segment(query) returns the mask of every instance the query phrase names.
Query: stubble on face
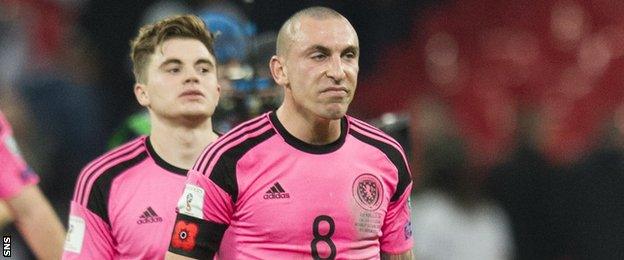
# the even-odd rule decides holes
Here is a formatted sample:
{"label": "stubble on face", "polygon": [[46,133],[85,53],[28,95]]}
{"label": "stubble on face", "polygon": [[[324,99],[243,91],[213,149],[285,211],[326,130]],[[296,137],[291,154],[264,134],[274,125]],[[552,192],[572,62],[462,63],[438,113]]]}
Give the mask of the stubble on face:
{"label": "stubble on face", "polygon": [[[291,93],[293,101],[302,110],[309,110],[317,116],[331,120],[343,117],[353,97],[357,81],[358,66],[357,55],[355,60],[345,62],[342,55],[344,51],[351,48],[359,50],[357,35],[347,19],[339,18],[317,19],[309,17],[303,17],[290,23],[287,28],[287,43],[282,45],[287,52],[282,54],[285,59],[285,68],[290,74],[289,85],[285,86]],[[328,56],[327,61],[316,63],[310,59],[310,54],[318,51]],[[345,75],[337,79],[330,76],[328,70],[337,70]],[[328,88],[344,88],[346,93],[327,91]],[[336,65],[338,61],[341,65]]]}

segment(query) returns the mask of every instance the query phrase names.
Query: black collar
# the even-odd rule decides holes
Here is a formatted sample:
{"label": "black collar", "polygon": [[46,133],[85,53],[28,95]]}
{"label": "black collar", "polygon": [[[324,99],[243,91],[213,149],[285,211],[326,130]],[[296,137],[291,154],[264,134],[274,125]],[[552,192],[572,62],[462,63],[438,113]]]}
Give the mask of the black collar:
{"label": "black collar", "polygon": [[284,139],[287,143],[295,148],[304,152],[315,154],[324,154],[333,152],[341,148],[345,141],[348,127],[346,116],[341,119],[341,132],[339,138],[335,141],[331,143],[323,145],[316,145],[307,143],[295,137],[286,130],[277,117],[276,112],[274,111],[269,114],[270,120],[277,131]]}
{"label": "black collar", "polygon": [[150,136],[146,137],[146,143],[147,149],[149,153],[156,163],[158,165],[164,169],[173,173],[178,174],[184,176],[186,176],[188,171],[187,169],[183,169],[170,164],[163,159],[157,154],[152,145],[150,140]]}

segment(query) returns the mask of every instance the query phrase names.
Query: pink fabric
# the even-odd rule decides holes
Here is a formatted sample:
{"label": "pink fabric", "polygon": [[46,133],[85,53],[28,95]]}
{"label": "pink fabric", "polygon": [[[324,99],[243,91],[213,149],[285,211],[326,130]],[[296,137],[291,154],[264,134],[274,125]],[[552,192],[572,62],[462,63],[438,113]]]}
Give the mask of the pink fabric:
{"label": "pink fabric", "polygon": [[[141,137],[139,140],[117,149],[99,158],[85,168],[78,181],[76,194],[81,194],[73,198],[70,216],[81,217],[85,222],[86,232],[80,253],[65,251],[62,259],[163,259],[168,247],[176,214],[175,210],[178,199],[182,193],[186,177],[172,172],[163,168],[156,163],[154,157],[146,148],[145,137]],[[107,202],[108,223],[88,208],[90,195],[95,192],[102,192],[102,188],[94,184],[96,180],[95,176],[104,177],[108,170],[142,154],[147,153],[147,158],[132,166],[115,177],[112,181],[110,187],[110,196]],[[83,193],[77,190],[87,188]]]}
{"label": "pink fabric", "polygon": [[[328,257],[331,249],[325,241],[313,243],[315,219],[319,221],[317,239],[331,239],[336,249],[336,259],[378,259],[380,252],[401,253],[411,249],[412,242],[409,224],[410,215],[407,202],[411,187],[410,183],[397,201],[390,201],[397,188],[398,178],[397,168],[384,153],[375,147],[363,142],[351,135],[347,135],[344,145],[336,151],[324,154],[306,153],[287,144],[278,133],[245,152],[236,165],[236,178],[238,186],[238,200],[233,204],[232,197],[209,178],[216,160],[202,162],[208,165],[205,175],[197,170],[190,171],[187,182],[204,189],[203,220],[230,225],[224,235],[218,254],[218,259],[309,259],[312,254],[312,245],[315,244],[320,257]],[[262,127],[253,132],[238,131],[244,137],[235,140],[236,134],[228,134],[207,149],[221,156],[224,150],[217,147],[230,148],[266,131],[277,131]],[[364,178],[376,183],[378,203],[362,206],[357,197],[358,185]],[[403,161],[404,155],[398,144],[375,128],[369,128],[376,133],[370,136],[400,151]],[[278,198],[271,198],[271,190],[279,189],[277,183],[283,191]],[[333,221],[334,232],[330,236],[330,220],[322,219],[323,214]],[[193,169],[203,169],[206,165],[196,165]],[[232,141],[226,144],[225,139]],[[265,114],[265,121],[269,120]]]}
{"label": "pink fabric", "polygon": [[[92,212],[84,206],[72,200],[70,209],[71,211],[70,216],[81,218],[85,223],[85,230],[81,249],[79,253],[64,251],[63,254],[62,259],[114,259],[115,253],[115,244],[114,239],[111,234],[110,226],[97,215]],[[68,231],[69,233],[75,232],[74,227],[70,227]]]}
{"label": "pink fabric", "polygon": [[38,181],[38,177],[28,166],[19,153],[12,135],[12,129],[2,113],[0,111],[0,194],[0,198],[4,199],[12,197],[16,195],[26,186],[36,184]]}

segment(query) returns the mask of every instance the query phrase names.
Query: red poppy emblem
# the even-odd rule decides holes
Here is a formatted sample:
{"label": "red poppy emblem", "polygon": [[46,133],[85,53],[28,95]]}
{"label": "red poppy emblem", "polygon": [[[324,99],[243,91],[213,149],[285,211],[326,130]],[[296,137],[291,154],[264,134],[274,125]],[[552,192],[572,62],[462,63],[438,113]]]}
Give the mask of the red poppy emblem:
{"label": "red poppy emblem", "polygon": [[198,224],[185,221],[181,220],[178,220],[175,225],[174,231],[172,237],[171,243],[172,247],[180,249],[185,251],[189,251],[193,250],[196,244],[196,239],[198,231]]}

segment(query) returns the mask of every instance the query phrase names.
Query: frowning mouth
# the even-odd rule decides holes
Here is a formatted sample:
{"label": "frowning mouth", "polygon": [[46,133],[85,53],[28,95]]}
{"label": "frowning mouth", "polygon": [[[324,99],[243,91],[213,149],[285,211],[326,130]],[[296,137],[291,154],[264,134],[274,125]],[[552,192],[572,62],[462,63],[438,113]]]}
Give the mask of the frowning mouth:
{"label": "frowning mouth", "polygon": [[340,92],[349,93],[348,89],[344,87],[330,87],[322,90],[321,93],[325,93]]}

